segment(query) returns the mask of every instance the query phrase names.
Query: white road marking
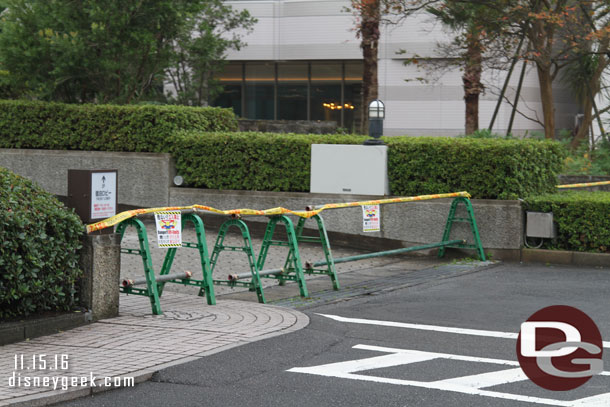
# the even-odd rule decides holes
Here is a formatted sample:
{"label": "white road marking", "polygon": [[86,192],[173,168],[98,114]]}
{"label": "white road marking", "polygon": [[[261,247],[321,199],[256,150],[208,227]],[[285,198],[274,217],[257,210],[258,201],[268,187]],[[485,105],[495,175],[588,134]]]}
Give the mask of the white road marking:
{"label": "white road marking", "polygon": [[[499,331],[482,330],[450,327],[431,325],[408,323],[389,321],[354,318],[350,318],[333,315],[317,313],[317,315],[323,316],[340,322],[382,326],[402,328],[447,333],[476,336],[510,339],[518,339],[518,333],[503,332]],[[603,348],[610,348],[610,341],[603,341]]]}
{"label": "white road marking", "polygon": [[408,350],[397,348],[393,348],[365,345],[357,345],[352,348],[357,349],[369,350],[383,352],[389,352],[394,354],[407,353],[414,355],[422,354],[423,355],[434,355],[433,359],[438,358],[471,362],[505,365],[514,366],[519,366],[518,361],[513,361],[500,359],[479,357],[441,353],[435,352],[434,353],[414,350]]}
{"label": "white road marking", "polygon": [[505,370],[485,373],[437,381],[434,383],[441,384],[449,384],[474,388],[483,388],[492,387],[498,385],[512,383],[529,379],[523,372],[521,368],[514,368]]}
{"label": "white road marking", "polygon": [[428,361],[436,359],[448,359],[484,363],[491,363],[514,366],[517,362],[506,360],[457,355],[364,345],[355,345],[354,349],[360,349],[391,353],[387,355],[308,367],[296,367],[287,371],[291,372],[300,373],[396,385],[402,385],[439,390],[518,401],[564,407],[598,407],[610,405],[610,392],[595,396],[572,401],[558,400],[485,390],[483,388],[528,379],[523,375],[519,375],[516,371],[520,369],[506,369],[495,372],[430,382],[395,379],[353,373],[388,367]]}

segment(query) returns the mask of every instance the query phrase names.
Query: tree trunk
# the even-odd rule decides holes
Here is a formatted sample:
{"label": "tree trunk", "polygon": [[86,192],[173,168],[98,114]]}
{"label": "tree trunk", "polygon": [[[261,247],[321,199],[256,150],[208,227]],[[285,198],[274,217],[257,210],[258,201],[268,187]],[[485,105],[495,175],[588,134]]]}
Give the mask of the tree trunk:
{"label": "tree trunk", "polygon": [[378,98],[378,43],[380,35],[379,28],[380,17],[379,10],[379,0],[364,0],[361,12],[361,17],[362,21],[360,29],[361,39],[361,47],[363,51],[363,89],[362,89],[364,105],[362,107],[364,113],[360,131],[364,134],[368,133],[368,106],[371,101]]}
{"label": "tree trunk", "polygon": [[549,68],[537,64],[537,68],[543,113],[544,130],[546,139],[555,139],[555,112],[554,105],[551,73]]}
{"label": "tree trunk", "polygon": [[584,139],[585,141],[588,137],[589,131],[593,120],[593,116],[592,112],[593,108],[592,103],[590,98],[586,98],[582,103],[583,113],[584,111],[584,116],[581,124],[578,128],[575,135],[570,144],[570,149],[576,149]]}
{"label": "tree trunk", "polygon": [[373,47],[367,47],[363,48],[363,57],[364,61],[363,76],[363,96],[364,106],[362,106],[363,112],[364,112],[361,132],[365,134],[368,132],[368,106],[370,102],[378,98],[378,61],[377,46]]}
{"label": "tree trunk", "polygon": [[482,54],[479,36],[477,32],[469,34],[466,55],[466,66],[462,77],[464,90],[465,110],[465,135],[471,134],[479,129],[479,96],[484,88],[481,83],[482,63]]}

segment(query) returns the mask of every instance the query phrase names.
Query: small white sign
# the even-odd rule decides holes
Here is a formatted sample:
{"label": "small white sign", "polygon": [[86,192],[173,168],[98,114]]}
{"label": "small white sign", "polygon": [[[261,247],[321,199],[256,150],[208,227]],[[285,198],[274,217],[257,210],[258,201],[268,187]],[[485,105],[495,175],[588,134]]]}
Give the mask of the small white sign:
{"label": "small white sign", "polygon": [[105,219],[116,215],[117,206],[116,191],[117,191],[116,184],[116,172],[99,172],[91,173],[91,219]]}
{"label": "small white sign", "polygon": [[380,205],[362,205],[363,215],[363,232],[380,232]]}
{"label": "small white sign", "polygon": [[158,248],[182,247],[181,232],[181,213],[178,211],[169,211],[165,212],[155,212],[155,217],[157,229],[157,234]]}

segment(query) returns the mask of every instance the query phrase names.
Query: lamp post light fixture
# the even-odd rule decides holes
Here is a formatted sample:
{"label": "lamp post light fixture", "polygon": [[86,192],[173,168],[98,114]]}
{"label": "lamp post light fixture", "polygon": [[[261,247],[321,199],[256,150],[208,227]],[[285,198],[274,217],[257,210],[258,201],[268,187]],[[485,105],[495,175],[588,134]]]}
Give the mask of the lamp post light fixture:
{"label": "lamp post light fixture", "polygon": [[363,145],[383,145],[384,143],[379,139],[383,134],[383,121],[385,117],[385,107],[384,103],[380,100],[374,100],[370,102],[368,107],[369,129],[369,136],[372,138],[365,141]]}

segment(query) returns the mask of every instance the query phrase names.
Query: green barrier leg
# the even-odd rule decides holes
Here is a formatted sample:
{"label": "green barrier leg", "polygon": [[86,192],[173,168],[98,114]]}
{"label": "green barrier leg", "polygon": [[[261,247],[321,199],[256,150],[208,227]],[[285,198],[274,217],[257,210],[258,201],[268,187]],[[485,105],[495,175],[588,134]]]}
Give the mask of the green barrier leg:
{"label": "green barrier leg", "polygon": [[159,298],[158,289],[152,264],[149,245],[147,237],[145,225],[138,218],[132,218],[124,221],[119,224],[116,231],[120,236],[122,242],[125,231],[128,226],[133,226],[137,229],[140,250],[128,249],[121,249],[121,253],[140,255],[143,262],[147,288],[146,290],[134,290],[121,288],[122,292],[148,296],[151,302],[152,314],[157,315],[162,314]]}
{"label": "green barrier leg", "polygon": [[[197,214],[192,213],[182,214],[182,230],[188,222],[194,223],[197,243],[185,242],[181,245],[185,248],[193,248],[199,250],[202,274],[202,280],[191,281],[192,285],[200,285],[199,296],[205,296],[207,300],[208,305],[215,305],[216,303],[213,285],[210,262],[207,247],[204,223]],[[165,275],[170,273],[177,248],[168,248],[160,274]],[[161,296],[164,286],[166,282],[159,282],[159,296]]]}
{"label": "green barrier leg", "polygon": [[325,274],[330,277],[334,290],[340,290],[340,285],[338,279],[334,260],[324,222],[320,215],[314,215],[312,219],[316,220],[319,234],[319,238],[308,236],[303,236],[303,232],[304,226],[307,220],[306,218],[300,218],[296,229],[297,241],[301,242],[320,243],[323,249],[326,261],[325,264],[327,269],[314,269],[313,267],[305,271],[306,273],[317,274]]}
{"label": "green barrier leg", "polygon": [[[474,244],[470,245],[466,244],[461,244],[453,246],[449,246],[447,247],[467,248],[476,250],[479,258],[482,262],[486,260],[474,214],[473,208],[470,199],[463,197],[458,197],[453,200],[450,209],[443,235],[443,242],[449,241],[452,227],[454,222],[464,222],[469,224],[473,235]],[[455,216],[459,203],[464,203],[468,217],[464,218],[457,217]],[[445,245],[438,250],[438,258],[443,257],[445,253]]]}
{"label": "green barrier leg", "polygon": [[[297,239],[292,221],[285,215],[271,216],[267,227],[259,255],[257,264],[258,270],[263,270],[268,252],[270,246],[285,246],[289,248],[289,252],[284,267],[284,272],[276,276],[269,275],[268,278],[275,278],[279,280],[280,285],[284,285],[286,278],[286,274],[294,273],[302,297],[308,297],[308,292],[306,284],[302,265],[299,252]],[[286,229],[287,237],[287,241],[273,240],[273,235],[278,222],[283,223]]]}
{"label": "green barrier leg", "polygon": [[[215,305],[216,303],[215,295],[213,286],[212,271],[207,246],[204,224],[200,217],[191,213],[187,220],[191,220],[195,226],[197,241],[196,247],[198,250],[200,255],[200,259],[203,277],[202,285],[199,292],[199,296],[205,295],[208,305]],[[194,247],[193,245],[188,247]]]}
{"label": "green barrier leg", "polygon": [[[223,251],[242,251],[247,254],[251,275],[251,283],[248,283],[250,289],[256,292],[259,303],[266,303],[262,285],[252,245],[251,237],[247,226],[241,219],[232,219],[223,223],[220,228],[210,260],[211,272],[213,272],[217,262],[219,254]],[[240,229],[244,243],[244,246],[227,246],[223,244],[228,230],[232,225]],[[234,286],[238,283],[224,280],[213,280],[213,284]]]}
{"label": "green barrier leg", "polygon": [[[164,257],[164,261],[161,269],[160,274],[161,275],[169,274],[177,249],[176,247],[172,247],[167,249],[166,256]],[[162,296],[163,290],[166,282],[158,282],[158,292],[160,297]]]}

